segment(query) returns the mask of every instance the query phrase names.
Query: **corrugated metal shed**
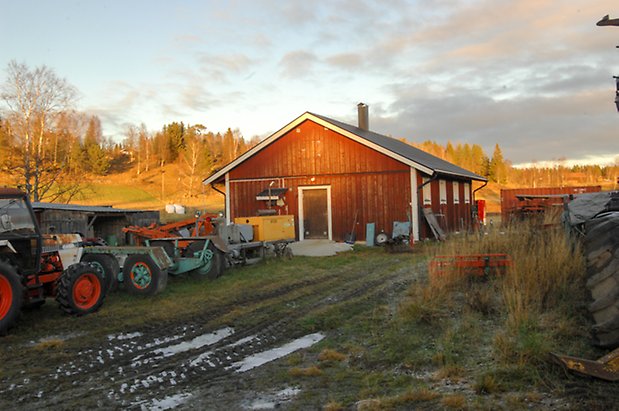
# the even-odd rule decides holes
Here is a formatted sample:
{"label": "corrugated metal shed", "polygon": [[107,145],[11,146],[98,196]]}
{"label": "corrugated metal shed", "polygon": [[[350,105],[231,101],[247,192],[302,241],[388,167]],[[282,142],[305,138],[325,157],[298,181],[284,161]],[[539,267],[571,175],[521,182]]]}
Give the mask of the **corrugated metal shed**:
{"label": "corrugated metal shed", "polygon": [[67,204],[63,204],[39,202],[32,202],[33,209],[50,210],[76,211],[97,213],[124,214],[141,213],[146,210],[124,209],[117,209],[110,206],[95,206],[85,205]]}
{"label": "corrugated metal shed", "polygon": [[129,225],[145,226],[159,222],[159,211],[128,209],[119,209],[108,206],[96,206],[34,202],[32,205],[42,233],[73,233],[77,232],[87,237],[102,238],[106,240],[111,244],[118,244],[123,245],[131,242],[122,231],[123,228]]}

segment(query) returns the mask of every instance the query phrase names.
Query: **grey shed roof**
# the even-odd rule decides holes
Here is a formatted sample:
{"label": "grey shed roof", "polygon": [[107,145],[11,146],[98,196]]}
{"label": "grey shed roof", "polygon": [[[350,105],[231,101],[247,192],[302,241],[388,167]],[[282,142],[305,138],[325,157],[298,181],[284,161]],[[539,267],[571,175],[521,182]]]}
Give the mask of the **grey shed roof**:
{"label": "grey shed roof", "polygon": [[311,113],[313,115],[335,125],[384,148],[385,149],[400,155],[412,161],[419,163],[440,174],[460,176],[481,181],[488,181],[483,177],[449,162],[432,155],[426,152],[399,140],[351,125],[317,114]]}
{"label": "grey shed roof", "polygon": [[249,158],[253,156],[272,143],[299,125],[304,121],[309,120],[316,122],[335,131],[404,163],[421,170],[425,173],[449,176],[480,181],[487,181],[487,179],[470,171],[464,169],[396,139],[370,131],[366,130],[323,116],[312,113],[306,112],[225,166],[202,181],[204,185],[222,181],[227,173]]}
{"label": "grey shed roof", "polygon": [[40,210],[53,210],[70,211],[89,212],[101,214],[107,213],[112,214],[118,214],[137,213],[144,212],[144,210],[126,209],[117,209],[110,206],[93,206],[70,204],[63,204],[39,202],[33,202],[32,206],[35,211]]}

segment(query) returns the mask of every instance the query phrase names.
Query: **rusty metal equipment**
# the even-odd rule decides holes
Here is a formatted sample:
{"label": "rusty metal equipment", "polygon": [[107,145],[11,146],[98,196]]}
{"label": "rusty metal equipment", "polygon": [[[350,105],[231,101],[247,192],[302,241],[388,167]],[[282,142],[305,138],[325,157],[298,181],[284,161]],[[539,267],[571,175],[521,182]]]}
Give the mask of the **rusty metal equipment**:
{"label": "rusty metal equipment", "polygon": [[[200,214],[195,217],[172,223],[161,225],[153,224],[146,227],[134,226],[130,226],[123,228],[123,232],[134,235],[136,245],[140,245],[144,244],[146,240],[153,240],[174,237],[198,237],[210,235],[215,230],[212,221],[219,216],[215,214]],[[188,244],[182,244],[185,246]]]}
{"label": "rusty metal equipment", "polygon": [[557,215],[554,211],[562,212],[565,203],[571,201],[574,197],[584,193],[601,192],[601,186],[575,186],[573,187],[545,187],[531,188],[501,189],[501,219],[504,224],[512,220],[518,221],[532,217],[543,217],[544,220],[549,219],[548,223],[554,220]]}
{"label": "rusty metal equipment", "polygon": [[433,257],[429,264],[429,272],[431,276],[438,276],[456,272],[455,273],[469,276],[484,277],[491,275],[503,274],[513,263],[510,255],[499,253],[493,254],[482,254],[460,255],[440,255]]}
{"label": "rusty metal equipment", "polygon": [[581,375],[590,376],[613,382],[615,381],[619,381],[619,349],[615,349],[615,350],[602,357],[597,360],[589,360],[565,355],[553,354],[552,355],[556,361],[567,369]]}

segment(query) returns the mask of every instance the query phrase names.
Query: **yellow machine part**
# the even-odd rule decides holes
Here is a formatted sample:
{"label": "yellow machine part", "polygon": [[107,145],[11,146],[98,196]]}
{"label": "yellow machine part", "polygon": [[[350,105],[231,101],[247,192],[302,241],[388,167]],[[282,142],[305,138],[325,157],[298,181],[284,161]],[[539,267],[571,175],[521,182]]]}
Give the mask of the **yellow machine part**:
{"label": "yellow machine part", "polygon": [[233,220],[237,224],[249,224],[253,226],[254,230],[254,241],[266,241],[289,240],[295,238],[295,230],[294,215],[275,215],[273,216],[264,216],[238,217]]}
{"label": "yellow machine part", "polygon": [[597,360],[590,360],[563,355],[553,354],[553,355],[557,361],[569,370],[580,374],[594,377],[609,381],[619,381],[619,348],[618,348]]}

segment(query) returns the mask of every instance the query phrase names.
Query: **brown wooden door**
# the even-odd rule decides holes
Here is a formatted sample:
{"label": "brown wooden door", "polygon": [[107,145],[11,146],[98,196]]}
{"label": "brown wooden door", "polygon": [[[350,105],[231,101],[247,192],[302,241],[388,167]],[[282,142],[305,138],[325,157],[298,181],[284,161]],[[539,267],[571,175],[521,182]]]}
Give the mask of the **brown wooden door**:
{"label": "brown wooden door", "polygon": [[328,191],[325,187],[324,189],[309,189],[303,190],[303,215],[304,239],[329,239],[328,214]]}

